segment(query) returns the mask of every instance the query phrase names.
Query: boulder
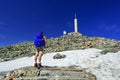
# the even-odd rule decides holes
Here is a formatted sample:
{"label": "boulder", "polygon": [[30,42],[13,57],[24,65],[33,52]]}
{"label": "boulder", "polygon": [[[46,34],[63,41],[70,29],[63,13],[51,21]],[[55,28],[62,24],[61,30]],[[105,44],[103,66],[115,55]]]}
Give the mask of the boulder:
{"label": "boulder", "polygon": [[66,57],[66,55],[62,55],[58,53],[52,57],[54,58],[52,59],[61,59]]}

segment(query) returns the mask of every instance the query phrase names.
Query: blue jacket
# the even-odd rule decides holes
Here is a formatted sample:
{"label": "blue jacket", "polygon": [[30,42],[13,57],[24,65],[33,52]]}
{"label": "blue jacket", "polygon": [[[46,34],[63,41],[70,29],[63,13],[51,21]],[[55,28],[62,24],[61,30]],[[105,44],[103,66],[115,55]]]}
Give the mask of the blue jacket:
{"label": "blue jacket", "polygon": [[43,40],[43,35],[39,33],[37,34],[36,35],[34,40],[34,44],[36,47],[45,46],[45,42]]}

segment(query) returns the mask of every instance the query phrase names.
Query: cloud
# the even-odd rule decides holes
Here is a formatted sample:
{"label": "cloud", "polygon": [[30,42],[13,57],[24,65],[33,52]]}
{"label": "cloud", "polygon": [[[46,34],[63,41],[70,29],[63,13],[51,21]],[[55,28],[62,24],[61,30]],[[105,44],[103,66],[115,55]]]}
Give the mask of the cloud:
{"label": "cloud", "polygon": [[2,24],[6,24],[2,21],[0,21],[0,25]]}
{"label": "cloud", "polygon": [[0,26],[0,30],[6,30],[6,27]]}
{"label": "cloud", "polygon": [[115,25],[106,25],[105,28],[106,31],[112,31],[116,29],[117,27],[117,25],[113,24]]}
{"label": "cloud", "polygon": [[116,33],[120,32],[120,28],[119,28],[115,30],[115,34]]}
{"label": "cloud", "polygon": [[[4,25],[6,24],[2,21],[0,21],[0,32],[4,32],[6,29],[6,27]],[[0,40],[4,40],[6,38],[5,35],[4,35],[0,33]]]}
{"label": "cloud", "polygon": [[117,24],[109,25],[105,24],[101,24],[100,26],[99,24],[99,29],[109,32],[113,32],[116,33],[120,32],[120,28]]}
{"label": "cloud", "polygon": [[5,39],[6,38],[5,35],[0,34],[0,39]]}
{"label": "cloud", "polygon": [[0,21],[0,30],[6,30],[8,28],[4,27],[7,25],[2,21]]}

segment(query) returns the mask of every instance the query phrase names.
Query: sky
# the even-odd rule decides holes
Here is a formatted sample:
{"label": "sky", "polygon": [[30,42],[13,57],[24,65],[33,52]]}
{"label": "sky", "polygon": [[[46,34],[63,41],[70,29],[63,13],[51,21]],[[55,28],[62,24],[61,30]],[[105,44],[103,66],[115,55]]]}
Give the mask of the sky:
{"label": "sky", "polygon": [[33,41],[36,33],[43,31],[47,38],[48,39],[52,37],[55,38],[63,35],[63,30],[67,31],[67,33],[72,32],[74,32],[74,24],[73,22],[75,13],[76,13],[78,21],[78,31],[84,35],[85,36],[90,36],[90,37],[94,36],[107,38],[112,39],[120,40],[119,33],[120,35],[120,1],[118,0],[0,0],[0,46],[6,46],[14,44],[16,44],[27,41]]}

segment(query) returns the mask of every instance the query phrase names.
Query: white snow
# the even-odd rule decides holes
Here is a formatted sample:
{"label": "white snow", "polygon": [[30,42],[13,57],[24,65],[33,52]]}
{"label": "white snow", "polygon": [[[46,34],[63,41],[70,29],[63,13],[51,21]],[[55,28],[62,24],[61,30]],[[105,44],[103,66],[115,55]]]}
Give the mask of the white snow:
{"label": "white snow", "polygon": [[[101,50],[93,48],[89,49],[81,50],[75,50],[59,52],[51,53],[43,55],[42,60],[42,65],[49,66],[70,66],[74,65],[79,66],[75,68],[84,68],[87,72],[91,72],[93,74],[97,77],[97,80],[120,80],[120,51],[116,53],[108,53],[105,55],[100,54]],[[0,63],[0,72],[13,70],[16,69],[23,67],[29,66],[33,66],[34,62],[34,56],[32,57],[28,57],[20,58],[15,60],[3,62]],[[53,59],[53,56],[58,53],[66,55],[68,57],[61,59]]]}

